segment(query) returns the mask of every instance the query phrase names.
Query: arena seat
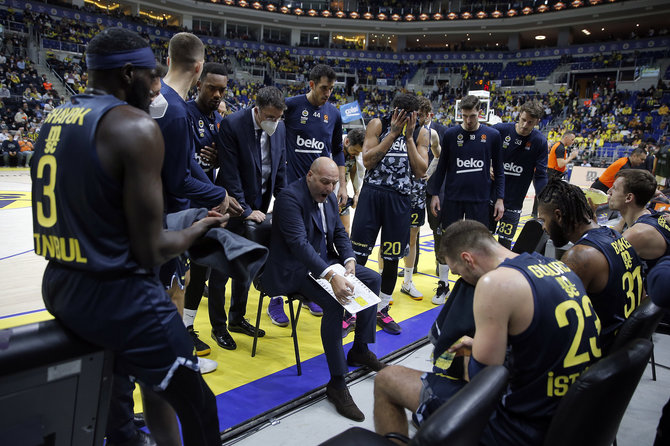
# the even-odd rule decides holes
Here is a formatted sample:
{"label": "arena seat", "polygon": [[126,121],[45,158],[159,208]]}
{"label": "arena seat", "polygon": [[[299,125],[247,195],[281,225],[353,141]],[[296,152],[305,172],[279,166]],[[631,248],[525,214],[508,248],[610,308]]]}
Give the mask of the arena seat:
{"label": "arena seat", "polygon": [[474,446],[479,444],[479,439],[502,393],[507,385],[509,373],[503,365],[487,367],[476,375],[471,382],[457,393],[425,421],[411,440],[397,434],[388,434],[386,437],[362,428],[351,428],[321,444],[321,446],[390,446],[395,444],[389,438],[399,439],[411,446],[440,446],[445,445]]}
{"label": "arena seat", "polygon": [[88,343],[72,333],[54,319],[7,329],[0,331],[0,444],[32,446],[42,445],[59,446],[71,446],[102,445],[104,436],[111,393],[113,356],[111,352]]}
{"label": "arena seat", "polygon": [[644,370],[651,355],[652,345],[650,341],[637,338],[590,367],[572,384],[561,400],[553,417],[544,442],[544,446],[610,446],[614,442],[619,425]]}

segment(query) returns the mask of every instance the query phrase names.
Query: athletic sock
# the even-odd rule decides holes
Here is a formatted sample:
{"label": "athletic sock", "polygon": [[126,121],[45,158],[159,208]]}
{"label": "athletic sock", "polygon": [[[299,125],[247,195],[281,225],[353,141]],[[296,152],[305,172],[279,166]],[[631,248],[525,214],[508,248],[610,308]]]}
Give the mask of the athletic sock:
{"label": "athletic sock", "polygon": [[380,311],[389,306],[389,302],[390,302],[392,297],[391,295],[380,292],[379,296],[381,300],[381,301],[378,305],[378,311]]}
{"label": "athletic sock", "polygon": [[443,283],[448,284],[449,269],[448,265],[444,264],[439,264],[439,280],[445,282]]}
{"label": "athletic sock", "polygon": [[193,310],[187,309],[185,307],[183,314],[183,320],[184,324],[186,327],[193,326],[194,324],[194,320],[196,316],[197,312],[197,310]]}
{"label": "athletic sock", "polygon": [[403,285],[407,285],[411,283],[413,274],[414,268],[409,268],[405,267],[404,270]]}

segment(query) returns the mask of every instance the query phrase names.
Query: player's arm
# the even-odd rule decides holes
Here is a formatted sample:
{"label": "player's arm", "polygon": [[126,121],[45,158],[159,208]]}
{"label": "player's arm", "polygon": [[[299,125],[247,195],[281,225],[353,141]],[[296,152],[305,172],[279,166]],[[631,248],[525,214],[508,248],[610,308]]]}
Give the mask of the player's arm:
{"label": "player's arm", "polygon": [[345,159],[342,141],[342,123],[339,111],[336,116],[332,138],[332,158],[338,167],[340,188],[338,188],[337,197],[338,203],[340,207],[344,207],[348,199],[348,192],[346,186],[346,174]]}
{"label": "player's arm", "polygon": [[206,218],[181,231],[164,231],[163,226],[163,190],[161,178],[161,171],[164,153],[163,140],[159,127],[148,114],[129,106],[120,106],[109,111],[101,121],[98,128],[96,139],[103,169],[121,181],[123,190],[123,205],[127,221],[130,241],[130,249],[134,257],[142,267],[151,268],[168,260],[183,252],[199,237],[211,227],[221,225],[226,220],[222,216]]}
{"label": "player's arm", "polygon": [[433,129],[430,129],[430,140],[431,142],[430,147],[433,154],[434,158],[439,158],[440,156],[441,151],[440,140],[439,135],[437,131]]}
{"label": "player's arm", "polygon": [[417,112],[412,112],[409,116],[408,123],[405,129],[405,137],[410,165],[413,173],[416,178],[423,178],[426,172],[428,165],[428,156],[427,152],[428,148],[428,130],[422,127],[415,143],[413,135],[417,119]]}
{"label": "player's arm", "polygon": [[543,138],[537,148],[537,154],[533,178],[533,182],[536,196],[544,189],[548,181],[547,171],[548,153],[545,149],[547,145],[547,140]]}
{"label": "player's arm", "polygon": [[638,254],[643,259],[656,259],[660,257],[665,253],[666,247],[666,243],[663,237],[653,226],[643,223],[636,223],[622,234],[630,243]]}
{"label": "player's arm", "polygon": [[386,136],[380,142],[379,138],[382,127],[381,120],[377,118],[373,119],[369,124],[366,131],[366,135],[363,146],[363,161],[365,168],[369,170],[373,168],[383,159],[395,140],[401,133],[404,126],[407,120],[405,110],[398,111],[397,108],[393,113],[389,130]]}
{"label": "player's arm", "polygon": [[246,203],[240,174],[239,155],[240,143],[237,137],[238,133],[232,129],[229,118],[222,120],[217,137],[217,146],[220,153],[219,157],[220,161],[220,169],[216,179],[217,184],[223,186],[230,196],[234,197],[242,208],[242,217],[247,218],[253,210],[250,205]]}
{"label": "player's arm", "polygon": [[496,195],[494,205],[494,217],[497,222],[504,216],[504,195],[505,179],[503,162],[502,143],[502,139],[499,133],[496,130],[496,136],[492,140],[492,165],[494,176],[495,193]]}
{"label": "player's arm", "polygon": [[609,276],[609,264],[606,258],[600,251],[593,247],[579,244],[573,247],[566,252],[561,259],[569,268],[578,275],[588,293],[597,293],[602,291],[606,286]]}

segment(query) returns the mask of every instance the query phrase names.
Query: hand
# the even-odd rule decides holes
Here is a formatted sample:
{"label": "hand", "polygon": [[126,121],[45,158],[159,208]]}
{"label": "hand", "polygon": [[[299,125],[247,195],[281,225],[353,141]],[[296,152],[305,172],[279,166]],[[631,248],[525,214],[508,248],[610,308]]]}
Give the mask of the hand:
{"label": "hand", "polygon": [[343,305],[347,304],[349,301],[355,287],[343,276],[338,274],[335,274],[330,282],[334,292],[335,296],[339,302]]}
{"label": "hand", "polygon": [[396,108],[393,113],[390,126],[391,128],[390,132],[393,136],[397,137],[401,133],[403,128],[407,121],[407,118],[405,110],[400,110],[400,111]]}
{"label": "hand", "polygon": [[264,213],[258,210],[253,210],[250,215],[245,218],[245,220],[249,220],[253,221],[257,223],[262,223],[265,219],[266,217]]}
{"label": "hand", "polygon": [[229,214],[233,217],[236,217],[241,215],[244,210],[243,208],[235,198],[231,196],[230,198],[229,196],[229,206],[227,212]]}
{"label": "hand", "polygon": [[337,194],[338,206],[341,208],[345,206],[347,202],[348,198],[348,194],[346,189],[346,185],[342,185],[339,189]]}
{"label": "hand", "polygon": [[357,205],[359,197],[359,194],[360,193],[356,192],[353,198],[353,201],[351,206],[354,210],[357,206]]}
{"label": "hand", "polygon": [[227,224],[229,217],[228,215],[222,215],[212,211],[208,211],[208,216],[198,221],[194,222],[192,226],[198,229],[200,233],[200,235],[204,235],[210,228],[223,227]]}
{"label": "hand", "polygon": [[226,214],[228,210],[230,203],[230,195],[228,194],[227,193],[223,201],[219,205],[212,209],[212,211],[217,212],[221,214]]}
{"label": "hand", "polygon": [[418,113],[415,111],[410,113],[409,112],[407,124],[405,128],[405,138],[409,138],[413,137],[414,130],[416,125]]}
{"label": "hand", "polygon": [[503,216],[505,210],[503,201],[504,200],[500,198],[496,200],[494,207],[494,217],[495,221],[499,221]]}
{"label": "hand", "polygon": [[216,143],[212,142],[212,146],[203,146],[200,152],[200,157],[210,165],[216,167],[218,164],[218,153],[215,148],[215,144]]}
{"label": "hand", "polygon": [[354,259],[351,259],[346,263],[345,268],[345,275],[348,275],[355,276],[355,272],[356,262]]}
{"label": "hand", "polygon": [[460,340],[453,344],[448,350],[451,353],[455,353],[455,356],[471,356],[473,340],[474,339],[468,336],[463,336]]}
{"label": "hand", "polygon": [[439,197],[438,195],[434,195],[431,199],[430,208],[432,213],[434,217],[438,217],[438,211],[440,211],[441,210]]}

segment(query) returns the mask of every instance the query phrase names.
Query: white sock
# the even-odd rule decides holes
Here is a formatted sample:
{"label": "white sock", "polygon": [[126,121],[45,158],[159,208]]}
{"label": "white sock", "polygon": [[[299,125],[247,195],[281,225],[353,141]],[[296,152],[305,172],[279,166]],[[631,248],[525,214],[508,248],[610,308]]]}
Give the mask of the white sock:
{"label": "white sock", "polygon": [[194,324],[194,320],[196,316],[197,312],[197,310],[193,310],[187,309],[185,308],[183,312],[183,321],[186,327],[193,326]]}
{"label": "white sock", "polygon": [[403,283],[404,285],[408,285],[412,281],[412,277],[414,268],[409,268],[405,267],[404,270],[404,274]]}
{"label": "white sock", "polygon": [[444,264],[439,264],[439,281],[443,281],[446,284],[448,284],[449,269],[448,265]]}
{"label": "white sock", "polygon": [[380,292],[379,296],[381,300],[381,301],[378,305],[378,311],[380,311],[388,306],[390,301],[392,300],[392,296],[391,295]]}

